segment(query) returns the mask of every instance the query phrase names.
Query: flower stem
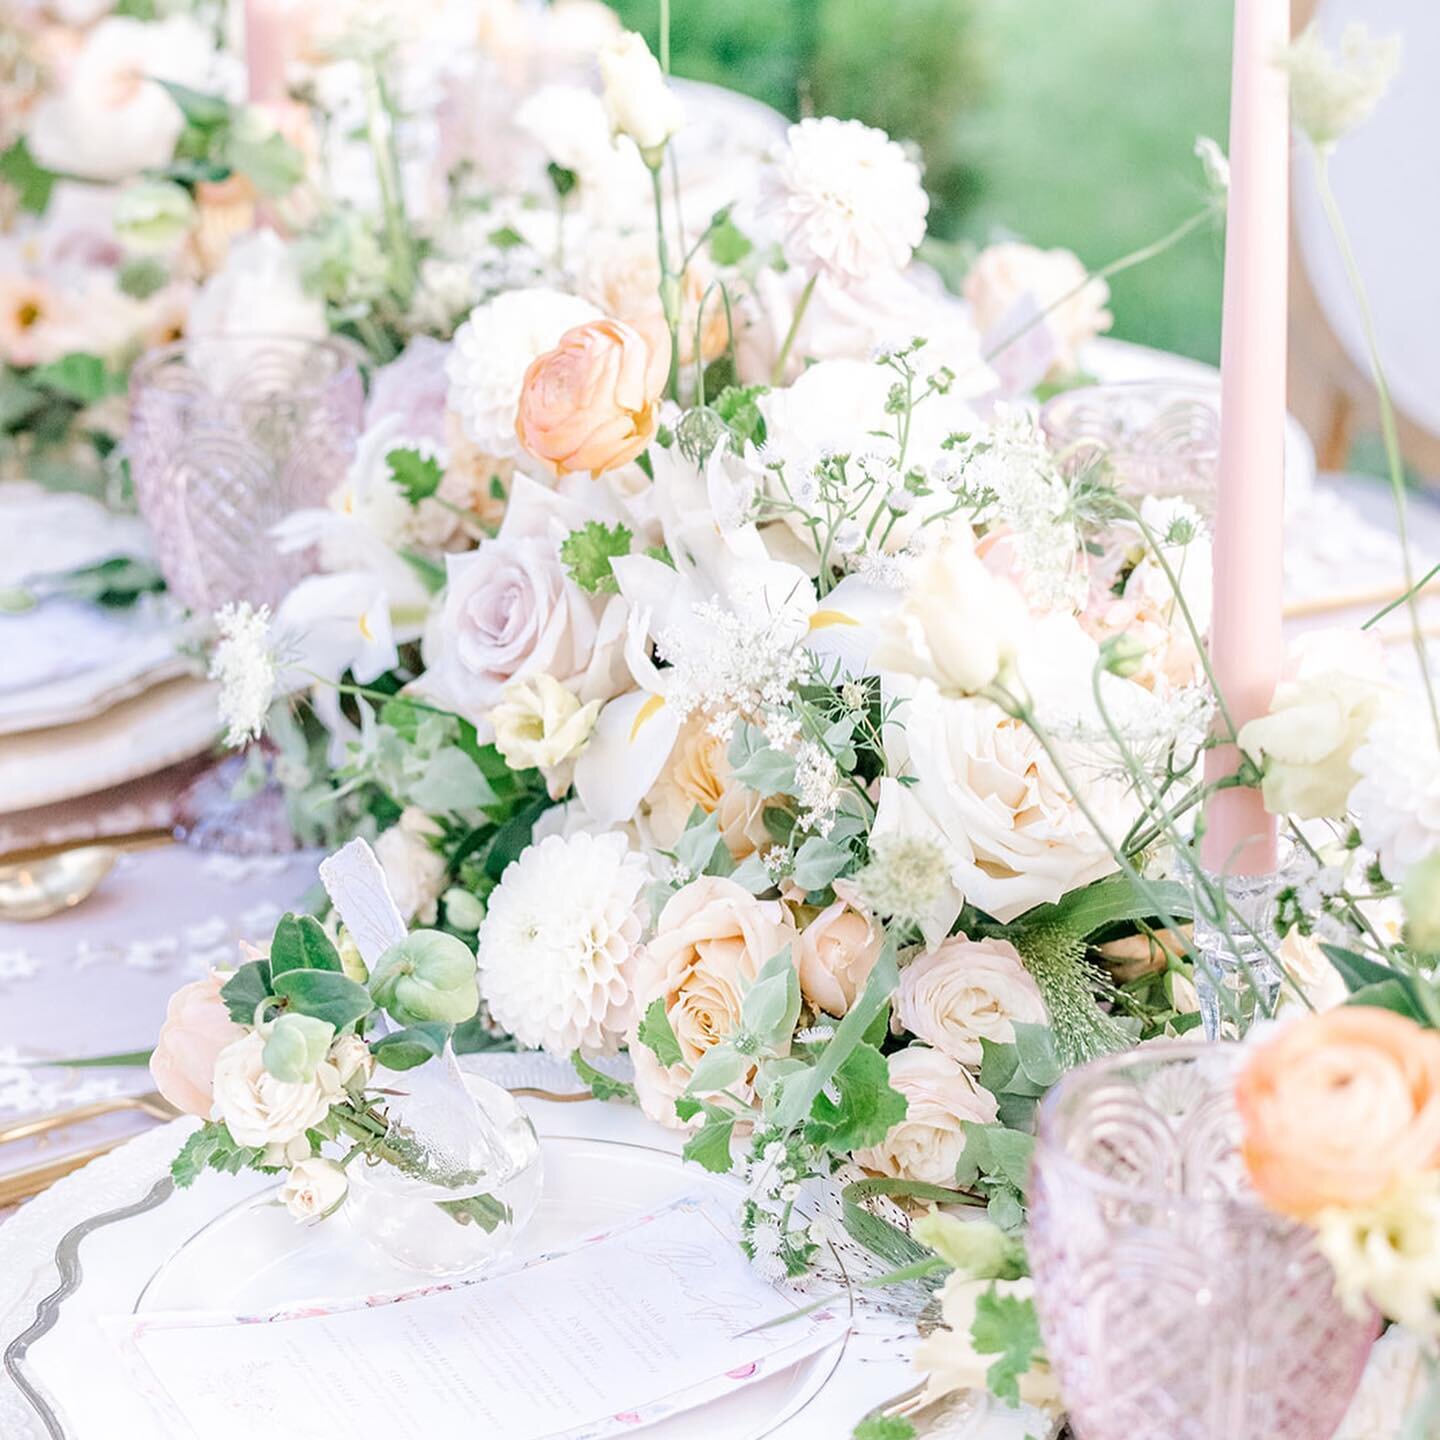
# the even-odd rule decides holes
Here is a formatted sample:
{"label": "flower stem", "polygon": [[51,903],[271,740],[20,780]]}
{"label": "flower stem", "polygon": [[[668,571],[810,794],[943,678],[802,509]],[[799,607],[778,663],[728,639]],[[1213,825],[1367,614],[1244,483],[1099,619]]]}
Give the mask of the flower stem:
{"label": "flower stem", "polygon": [[394,143],[394,112],[380,67],[378,60],[367,67],[365,93],[367,136],[372,150],[381,200],[382,216],[393,263],[397,294],[402,304],[407,304],[413,295],[416,282],[416,268]]}
{"label": "flower stem", "polygon": [[789,355],[816,286],[819,272],[810,276],[800,296],[791,322],[773,366],[771,377],[772,386],[783,383],[784,374]]}

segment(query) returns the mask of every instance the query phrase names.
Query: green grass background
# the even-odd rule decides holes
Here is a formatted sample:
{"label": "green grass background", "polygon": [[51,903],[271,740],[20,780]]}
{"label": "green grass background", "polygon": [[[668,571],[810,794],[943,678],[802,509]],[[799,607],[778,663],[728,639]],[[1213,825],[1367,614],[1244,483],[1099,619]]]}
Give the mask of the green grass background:
{"label": "green grass background", "polygon": [[[934,234],[967,249],[1005,235],[1071,248],[1096,267],[1161,236],[1204,202],[1200,171],[1191,151],[1198,134],[1226,139],[1231,6],[1224,0],[671,0],[674,73],[719,82],[762,98],[788,114],[827,113],[857,117],[920,144],[926,157]],[[1213,361],[1218,357],[1221,268],[1218,235],[1202,231],[1167,255],[1114,280],[1115,335]],[[656,44],[659,0],[610,0],[626,22]]]}

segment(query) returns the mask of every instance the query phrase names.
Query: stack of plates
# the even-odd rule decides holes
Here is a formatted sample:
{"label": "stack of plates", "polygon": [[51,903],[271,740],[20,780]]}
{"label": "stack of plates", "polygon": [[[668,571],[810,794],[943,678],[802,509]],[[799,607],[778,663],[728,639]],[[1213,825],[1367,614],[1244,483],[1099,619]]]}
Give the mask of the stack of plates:
{"label": "stack of plates", "polygon": [[[89,795],[145,776],[207,750],[217,732],[214,688],[177,649],[178,627],[172,611],[159,599],[118,610],[57,598],[19,614],[0,613],[0,815]],[[139,520],[115,515],[85,496],[52,493],[27,484],[0,486],[0,588],[24,587],[43,575],[55,575],[114,556],[146,554],[145,532]]]}

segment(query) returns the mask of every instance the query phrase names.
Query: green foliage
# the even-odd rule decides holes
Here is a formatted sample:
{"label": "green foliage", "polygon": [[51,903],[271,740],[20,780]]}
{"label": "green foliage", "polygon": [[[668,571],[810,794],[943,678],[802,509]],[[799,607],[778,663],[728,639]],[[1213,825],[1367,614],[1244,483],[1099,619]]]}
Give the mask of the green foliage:
{"label": "green foliage", "polygon": [[852,1440],[914,1440],[917,1432],[912,1422],[902,1416],[877,1416],[862,1420],[853,1431]]}
{"label": "green foliage", "polygon": [[578,1049],[571,1056],[571,1064],[582,1080],[588,1085],[593,1096],[599,1100],[611,1100],[629,1104],[638,1104],[637,1092],[633,1084],[613,1077],[601,1071],[587,1061]]}
{"label": "green foliage", "polygon": [[794,757],[772,747],[760,728],[746,722],[736,726],[727,754],[733,778],[763,796],[793,794],[796,782]]}
{"label": "green foliage", "polygon": [[178,1188],[187,1188],[207,1169],[214,1169],[223,1173],[236,1174],[247,1168],[266,1169],[259,1162],[264,1152],[260,1148],[238,1146],[223,1122],[207,1122],[187,1139],[171,1165],[171,1175]]}
{"label": "green foliage", "polygon": [[35,162],[22,136],[0,155],[0,180],[15,190],[20,209],[33,214],[42,214],[47,207],[57,176]]}
{"label": "green foliage", "polygon": [[273,977],[272,987],[276,996],[286,1001],[289,1009],[329,1022],[339,1033],[374,1010],[374,1003],[365,987],[341,974],[323,970],[297,969]]}
{"label": "green foliage", "polygon": [[707,814],[697,806],[692,812],[686,828],[675,845],[674,856],[678,865],[690,875],[697,876],[705,874],[727,876],[733,872],[735,865],[729,850],[720,836],[718,818],[715,813]]}
{"label": "green foliage", "polygon": [[1181,921],[1192,919],[1192,904],[1185,886],[1173,881],[1153,881],[1143,891],[1126,875],[1117,874],[1070,892],[1055,904],[1036,907],[1020,918],[1022,929],[1047,930],[1057,927],[1080,939],[1086,939],[1102,929],[1123,921],[1149,920],[1158,922],[1166,918],[1157,913],[1157,905],[1163,905],[1169,917]]}
{"label": "green foliage", "polygon": [[293,970],[318,970],[340,972],[342,968],[339,953],[319,921],[314,916],[286,913],[278,923],[272,939],[269,958],[272,978]]}
{"label": "green foliage", "polygon": [[1060,1077],[1063,1067],[1057,1054],[1053,1035],[1046,1027],[1018,1021],[1014,1027],[1016,1039],[1008,1044],[981,1039],[982,1060],[979,1079],[982,1087],[997,1097],[999,1123],[1017,1129],[1027,1127],[1032,1119],[1037,1102]]}
{"label": "green foliage", "polygon": [[1028,926],[1014,933],[1014,943],[1041,992],[1051,1018],[1057,1054],[1065,1069],[1073,1068],[1105,1053],[1127,1049],[1132,1037],[1109,1015],[1099,1009],[1094,992],[1095,976],[1086,959],[1087,948],[1078,926],[1051,923]]}
{"label": "green foliage", "polygon": [[971,1330],[971,1342],[977,1354],[998,1356],[987,1371],[987,1384],[993,1394],[1014,1404],[1019,1402],[1018,1380],[1043,1353],[1036,1311],[1031,1299],[1001,1294],[993,1286],[978,1298]]}
{"label": "green foliage", "polygon": [[767,392],[767,387],[759,385],[744,387],[729,385],[720,391],[709,406],[729,425],[736,450],[742,450],[746,443],[759,445],[766,439],[766,428],[763,415],[758,404],[759,397]]}
{"label": "green foliage", "polygon": [[111,608],[124,608],[134,603],[141,595],[159,592],[166,587],[163,578],[149,562],[126,556],[114,556],[95,564],[79,567],[58,577],[49,577],[46,583],[47,593]]}
{"label": "green foliage", "polygon": [[382,1037],[371,1044],[370,1049],[379,1064],[390,1070],[405,1071],[440,1056],[451,1033],[451,1026],[441,1022],[421,1022]]}
{"label": "green foliage", "polygon": [[1035,1140],[1029,1133],[997,1124],[984,1125],[963,1121],[966,1144],[957,1167],[956,1184],[986,1195],[990,1220],[1004,1231],[1016,1231],[1024,1221],[1024,1201]]}
{"label": "green foliage", "polygon": [[1028,1274],[1028,1262],[1022,1241],[990,1222],[966,1218],[934,1209],[915,1220],[912,1229],[913,1237],[934,1250],[939,1257],[964,1277],[974,1279],[1018,1279]]}
{"label": "green foliage", "polygon": [[30,383],[78,405],[85,406],[96,403],[112,391],[113,385],[103,360],[95,355],[78,352],[73,352],[52,363],[37,367],[29,372],[28,379]]}
{"label": "green foliage", "polygon": [[794,858],[792,876],[796,884],[809,893],[825,890],[851,864],[852,856],[850,849],[830,838],[814,835],[804,841]]}
{"label": "green foliage", "polygon": [[589,521],[581,528],[570,533],[561,545],[560,556],[574,582],[589,593],[618,593],[618,586],[612,570],[612,559],[629,554],[635,536],[623,523],[608,526],[598,521]]}
{"label": "green foliage", "polygon": [[836,1092],[835,1100],[824,1090],[816,1098],[804,1130],[805,1139],[817,1147],[839,1155],[880,1142],[893,1126],[903,1121],[907,1112],[907,1101],[889,1085],[888,1065],[879,1050],[862,1040],[835,1071],[832,1082]]}
{"label": "green foliage", "polygon": [[730,213],[726,211],[716,218],[709,233],[709,246],[711,257],[717,265],[726,266],[738,264],[754,249],[753,243],[734,223]]}
{"label": "green foliage", "polygon": [[638,1041],[651,1050],[660,1064],[666,1067],[680,1063],[682,1052],[667,1015],[663,998],[655,998],[647,1008],[638,1029]]}
{"label": "green foliage", "polygon": [[390,471],[390,478],[412,506],[435,494],[443,479],[443,468],[436,457],[423,455],[415,448],[399,447],[388,452],[385,458]]}
{"label": "green foliage", "polygon": [[242,964],[222,987],[220,993],[231,1019],[238,1024],[249,1026],[253,1024],[257,1007],[271,994],[271,972],[268,960],[261,959]]}
{"label": "green foliage", "polygon": [[730,1144],[737,1116],[711,1106],[705,1106],[706,1119],[704,1125],[684,1144],[683,1157],[698,1164],[711,1173],[727,1173],[733,1165]]}

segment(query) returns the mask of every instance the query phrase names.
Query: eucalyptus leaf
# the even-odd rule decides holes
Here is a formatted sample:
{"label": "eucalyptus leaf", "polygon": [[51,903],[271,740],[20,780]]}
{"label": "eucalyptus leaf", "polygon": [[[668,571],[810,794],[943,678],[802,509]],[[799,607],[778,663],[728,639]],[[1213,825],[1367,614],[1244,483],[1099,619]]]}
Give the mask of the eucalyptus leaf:
{"label": "eucalyptus leaf", "polygon": [[729,1042],[722,1042],[713,1046],[704,1053],[694,1066],[687,1089],[687,1094],[698,1095],[723,1091],[743,1078],[752,1061],[742,1054]]}
{"label": "eucalyptus leaf", "polygon": [[810,836],[801,846],[794,859],[792,874],[795,883],[807,892],[822,891],[842,874],[851,861],[851,850],[826,837]]}
{"label": "eucalyptus leaf", "polygon": [[451,1026],[441,1022],[421,1022],[379,1038],[371,1044],[370,1050],[380,1065],[395,1071],[406,1071],[441,1055],[451,1034]]}
{"label": "eucalyptus leaf", "polygon": [[253,1024],[257,1007],[271,994],[271,970],[268,960],[255,960],[243,964],[221,988],[220,993],[231,1019],[238,1024],[249,1026]]}
{"label": "eucalyptus leaf", "polygon": [[374,1003],[365,987],[341,974],[320,970],[298,969],[274,977],[273,988],[276,995],[286,1000],[290,1009],[329,1022],[339,1033],[372,1011]]}
{"label": "eucalyptus leaf", "polygon": [[792,959],[791,948],[787,946],[767,961],[741,1000],[741,1026],[744,1032],[755,1039],[763,1050],[774,1053],[793,1034],[801,1003],[798,973]]}
{"label": "eucalyptus leaf", "polygon": [[271,944],[270,955],[271,974],[275,976],[294,970],[316,970],[341,972],[342,965],[339,953],[319,921],[312,916],[286,913],[277,924]]}

